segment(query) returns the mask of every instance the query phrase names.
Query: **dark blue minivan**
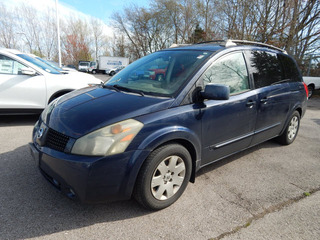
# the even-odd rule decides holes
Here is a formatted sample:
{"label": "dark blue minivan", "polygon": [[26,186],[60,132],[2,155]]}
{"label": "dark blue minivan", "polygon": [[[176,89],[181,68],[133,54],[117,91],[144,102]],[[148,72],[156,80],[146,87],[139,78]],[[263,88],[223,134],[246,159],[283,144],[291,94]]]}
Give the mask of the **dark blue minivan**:
{"label": "dark blue minivan", "polygon": [[291,144],[297,136],[300,122],[306,110],[307,90],[295,61],[282,50],[266,44],[236,40],[227,41],[215,41],[167,49],[151,54],[136,61],[114,76],[104,84],[71,92],[53,101],[43,112],[33,131],[33,141],[30,145],[32,155],[36,160],[42,174],[57,188],[70,197],[89,203],[128,199],[132,196],[146,208],[157,210],[167,207],[177,200],[184,191],[189,181],[194,182],[196,172],[201,168],[211,163],[275,137],[283,144]]}

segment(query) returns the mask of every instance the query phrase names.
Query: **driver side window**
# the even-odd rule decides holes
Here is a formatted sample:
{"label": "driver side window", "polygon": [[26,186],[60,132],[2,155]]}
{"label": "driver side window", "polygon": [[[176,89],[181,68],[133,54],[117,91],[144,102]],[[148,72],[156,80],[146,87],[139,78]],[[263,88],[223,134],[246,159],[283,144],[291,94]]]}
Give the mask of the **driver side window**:
{"label": "driver side window", "polygon": [[229,54],[220,58],[213,63],[204,73],[201,78],[203,82],[204,86],[210,83],[222,84],[230,87],[230,94],[234,94],[245,91],[249,89],[249,81],[248,74],[244,58],[242,52],[235,53]]}
{"label": "driver side window", "polygon": [[8,57],[0,54],[0,74],[6,74],[17,75],[21,74],[21,69],[25,67],[24,65],[20,63],[15,60]]}

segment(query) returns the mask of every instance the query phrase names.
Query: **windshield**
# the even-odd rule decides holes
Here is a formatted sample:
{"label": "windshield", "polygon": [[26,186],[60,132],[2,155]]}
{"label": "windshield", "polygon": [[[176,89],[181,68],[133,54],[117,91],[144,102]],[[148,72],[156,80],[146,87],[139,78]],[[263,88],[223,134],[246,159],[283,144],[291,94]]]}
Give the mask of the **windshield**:
{"label": "windshield", "polygon": [[25,54],[18,54],[16,55],[30,62],[40,68],[49,73],[54,74],[62,74],[62,73],[53,68],[47,64],[37,59],[32,57]]}
{"label": "windshield", "polygon": [[37,57],[35,58],[42,62],[48,65],[56,70],[60,72],[65,70],[63,70],[63,69],[57,66],[52,62],[47,60],[45,60],[39,57]]}
{"label": "windshield", "polygon": [[193,51],[180,50],[175,51],[163,51],[154,53],[140,59],[131,64],[118,73],[105,84],[107,86],[113,86],[120,89],[129,89],[139,91],[144,94],[168,97],[174,97],[190,78],[194,72],[211,54],[211,52],[198,51],[192,50]]}
{"label": "windshield", "polygon": [[89,66],[89,62],[82,62],[78,64],[81,66]]}

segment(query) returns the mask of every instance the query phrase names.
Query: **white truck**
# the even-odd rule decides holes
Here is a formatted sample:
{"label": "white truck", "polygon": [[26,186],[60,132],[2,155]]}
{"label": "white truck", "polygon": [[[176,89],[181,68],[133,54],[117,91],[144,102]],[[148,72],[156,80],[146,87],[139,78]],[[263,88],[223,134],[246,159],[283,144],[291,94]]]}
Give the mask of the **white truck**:
{"label": "white truck", "polygon": [[311,97],[314,90],[320,89],[320,77],[309,77],[303,76],[303,79],[307,86],[308,86],[309,96],[308,95],[309,99]]}
{"label": "white truck", "polygon": [[82,72],[88,72],[88,70],[90,66],[90,61],[79,61],[78,64],[78,70]]}
{"label": "white truck", "polygon": [[99,73],[105,73],[111,75],[113,75],[117,72],[115,72],[118,67],[126,67],[129,63],[129,58],[121,57],[115,57],[103,56],[99,56],[97,63],[93,62],[91,62],[89,70],[89,72],[94,73],[92,74]]}

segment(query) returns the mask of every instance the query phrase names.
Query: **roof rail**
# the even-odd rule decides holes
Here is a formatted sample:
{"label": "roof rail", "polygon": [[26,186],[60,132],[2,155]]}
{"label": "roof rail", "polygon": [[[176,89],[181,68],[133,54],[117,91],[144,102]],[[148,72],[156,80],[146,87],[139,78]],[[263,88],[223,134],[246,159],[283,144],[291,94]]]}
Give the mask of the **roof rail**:
{"label": "roof rail", "polygon": [[173,48],[187,46],[192,44],[178,44],[174,43],[168,48]]}
{"label": "roof rail", "polygon": [[280,51],[284,53],[288,53],[286,51],[280,48],[276,47],[275,46],[264,43],[257,42],[245,40],[237,40],[229,39],[227,40],[215,40],[203,42],[198,43],[196,44],[214,43],[221,43],[218,45],[221,45],[225,47],[229,47],[236,46],[239,44],[248,45],[253,45],[258,46],[265,47],[276,50]]}
{"label": "roof rail", "polygon": [[288,53],[283,49],[279,48],[269,44],[252,41],[242,40],[230,40],[233,42],[237,44],[237,43],[247,45],[252,45],[266,47],[272,49],[274,49],[280,51],[284,53]]}

